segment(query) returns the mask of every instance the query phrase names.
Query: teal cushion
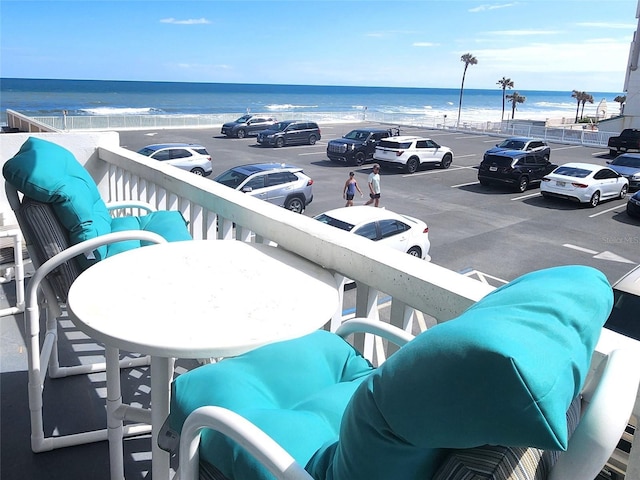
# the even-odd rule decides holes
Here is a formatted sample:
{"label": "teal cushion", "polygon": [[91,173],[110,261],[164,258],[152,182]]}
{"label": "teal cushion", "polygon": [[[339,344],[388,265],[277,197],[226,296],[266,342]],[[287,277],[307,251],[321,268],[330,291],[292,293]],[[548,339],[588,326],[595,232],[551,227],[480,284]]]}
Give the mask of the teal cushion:
{"label": "teal cushion", "polygon": [[[155,211],[139,217],[133,216],[117,217],[112,219],[111,227],[113,232],[117,232],[129,230],[140,230],[147,231],[159,234],[166,240],[171,242],[176,241],[191,240],[192,238],[188,231],[186,222],[180,212],[176,211]],[[137,240],[118,242],[108,245],[105,256],[109,257],[121,252],[149,244],[148,242]]]}
{"label": "teal cushion", "polygon": [[[78,162],[70,151],[54,143],[38,138],[30,137],[21,147],[18,153],[3,165],[3,174],[6,181],[27,196],[37,201],[51,204],[60,222],[69,232],[69,242],[73,244],[111,232],[111,217],[99,193],[95,182],[83,166]],[[106,254],[106,247],[98,250],[95,255],[98,260]],[[81,265],[86,268],[92,261],[80,258]]]}
{"label": "teal cushion", "polygon": [[432,477],[444,453],[443,448],[468,448],[488,444],[565,450],[567,445],[566,413],[572,400],[582,387],[600,331],[612,307],[612,290],[603,273],[589,267],[565,265],[528,274],[492,292],[457,318],[427,330],[401,349],[360,385],[344,414],[339,442],[323,447],[306,466],[315,478],[365,480],[380,478],[424,479]]}
{"label": "teal cushion", "polygon": [[[179,432],[187,415],[199,406],[216,405],[231,409],[253,422],[275,439],[303,466],[323,444],[336,442],[343,411],[356,388],[372,370],[371,365],[340,337],[325,331],[318,331],[298,339],[272,344],[237,357],[223,360],[217,363],[200,367],[181,375],[174,381],[170,421],[173,429]],[[268,471],[259,465],[239,446],[223,435],[208,429],[203,433],[201,443],[201,458],[219,469],[229,478],[262,479],[272,478]]]}

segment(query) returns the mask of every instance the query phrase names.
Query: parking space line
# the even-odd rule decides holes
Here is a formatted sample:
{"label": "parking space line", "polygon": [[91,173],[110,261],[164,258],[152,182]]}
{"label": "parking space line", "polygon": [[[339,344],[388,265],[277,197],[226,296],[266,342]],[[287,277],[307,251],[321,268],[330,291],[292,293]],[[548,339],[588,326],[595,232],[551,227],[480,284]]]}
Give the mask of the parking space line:
{"label": "parking space line", "polygon": [[615,210],[619,208],[625,208],[626,204],[627,203],[623,203],[625,204],[617,205],[616,206],[599,212],[588,216],[590,217],[588,218],[593,218],[598,216]]}
{"label": "parking space line", "polygon": [[601,152],[595,152],[590,155],[594,156],[608,155],[609,153],[609,151],[603,151]]}
{"label": "parking space line", "polygon": [[476,181],[472,182],[464,183],[462,184],[452,185],[451,188],[457,188],[466,186],[477,185],[479,184],[479,181]]}
{"label": "parking space line", "polygon": [[594,255],[598,253],[597,251],[596,251],[570,244],[564,244],[561,246],[568,248],[586,253],[588,253]]}
{"label": "parking space line", "polygon": [[509,200],[513,201],[525,199],[534,197],[539,196],[541,196],[542,195],[538,192],[534,193],[532,193],[530,194],[512,198]]}
{"label": "parking space line", "polygon": [[581,145],[572,145],[570,146],[559,147],[555,147],[554,146],[553,151],[564,150],[580,148],[583,146]]}
{"label": "parking space line", "polygon": [[327,153],[323,150],[321,151],[312,152],[304,153],[299,153],[298,156],[303,156],[314,155],[325,154]]}
{"label": "parking space line", "polygon": [[487,136],[485,135],[470,135],[468,136],[464,136],[456,138],[457,139],[477,138],[484,138]]}
{"label": "parking space line", "polygon": [[463,169],[473,168],[474,167],[456,166],[455,167],[451,167],[448,169],[439,169],[420,172],[418,172],[411,174],[406,174],[402,176],[403,178],[421,176],[430,174],[441,173],[449,171],[453,171]]}

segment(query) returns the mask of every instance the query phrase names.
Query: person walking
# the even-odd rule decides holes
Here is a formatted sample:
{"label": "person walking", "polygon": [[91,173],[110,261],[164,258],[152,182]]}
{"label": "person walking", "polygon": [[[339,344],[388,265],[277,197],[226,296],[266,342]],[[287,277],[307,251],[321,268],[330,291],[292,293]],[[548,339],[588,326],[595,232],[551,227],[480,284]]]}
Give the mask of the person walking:
{"label": "person walking", "polygon": [[370,199],[364,205],[370,205],[373,203],[375,207],[379,207],[379,200],[381,196],[380,181],[380,174],[379,176],[380,167],[378,164],[374,164],[371,172],[368,177],[368,184],[370,192]]}
{"label": "person walking", "polygon": [[356,189],[360,194],[362,198],[363,193],[359,187],[355,178],[355,174],[353,171],[349,173],[349,178],[345,183],[343,190],[343,196],[346,200],[346,204],[345,207],[353,206],[353,200],[355,195]]}

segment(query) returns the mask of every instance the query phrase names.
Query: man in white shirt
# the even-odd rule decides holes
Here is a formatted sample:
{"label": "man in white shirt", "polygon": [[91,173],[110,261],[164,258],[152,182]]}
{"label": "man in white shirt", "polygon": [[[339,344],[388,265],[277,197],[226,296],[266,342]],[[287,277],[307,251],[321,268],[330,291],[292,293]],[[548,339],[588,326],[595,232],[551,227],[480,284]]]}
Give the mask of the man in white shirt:
{"label": "man in white shirt", "polygon": [[379,175],[380,167],[378,164],[373,164],[373,171],[369,174],[368,179],[368,183],[370,191],[370,199],[364,205],[370,205],[373,203],[375,207],[379,207],[379,200],[381,195],[380,182],[380,173]]}

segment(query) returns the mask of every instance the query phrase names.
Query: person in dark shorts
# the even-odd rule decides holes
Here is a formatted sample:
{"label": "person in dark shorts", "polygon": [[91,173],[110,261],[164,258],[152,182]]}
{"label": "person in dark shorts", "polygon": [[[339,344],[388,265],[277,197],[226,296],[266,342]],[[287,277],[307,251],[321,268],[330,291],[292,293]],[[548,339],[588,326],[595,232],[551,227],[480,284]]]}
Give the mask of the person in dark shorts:
{"label": "person in dark shorts", "polygon": [[379,175],[380,167],[378,164],[374,164],[372,170],[373,170],[369,175],[368,180],[368,184],[370,192],[370,199],[364,205],[370,205],[373,203],[375,207],[379,207],[379,200],[381,195],[380,182],[380,173]]}
{"label": "person in dark shorts", "polygon": [[363,193],[359,187],[355,178],[355,172],[349,172],[349,177],[345,183],[343,190],[343,196],[346,200],[346,204],[345,207],[353,206],[353,201],[356,191],[360,193],[361,197],[363,196]]}

